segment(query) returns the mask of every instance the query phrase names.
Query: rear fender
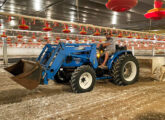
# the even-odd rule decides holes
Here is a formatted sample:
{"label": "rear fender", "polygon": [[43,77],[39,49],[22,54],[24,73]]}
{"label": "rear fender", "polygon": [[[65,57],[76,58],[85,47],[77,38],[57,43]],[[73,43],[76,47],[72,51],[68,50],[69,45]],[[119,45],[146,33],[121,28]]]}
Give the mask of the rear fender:
{"label": "rear fender", "polygon": [[132,52],[130,51],[125,50],[117,52],[110,57],[107,64],[109,70],[112,69],[112,66],[114,62],[115,62],[118,57],[124,54],[132,54]]}

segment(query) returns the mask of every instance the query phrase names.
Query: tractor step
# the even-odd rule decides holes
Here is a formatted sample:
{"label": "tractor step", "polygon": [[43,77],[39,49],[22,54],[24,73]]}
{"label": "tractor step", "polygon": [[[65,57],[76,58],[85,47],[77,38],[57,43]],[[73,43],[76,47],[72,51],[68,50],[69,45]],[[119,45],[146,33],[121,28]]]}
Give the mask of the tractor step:
{"label": "tractor step", "polygon": [[98,67],[103,70],[108,70],[108,66],[104,66],[102,67]]}

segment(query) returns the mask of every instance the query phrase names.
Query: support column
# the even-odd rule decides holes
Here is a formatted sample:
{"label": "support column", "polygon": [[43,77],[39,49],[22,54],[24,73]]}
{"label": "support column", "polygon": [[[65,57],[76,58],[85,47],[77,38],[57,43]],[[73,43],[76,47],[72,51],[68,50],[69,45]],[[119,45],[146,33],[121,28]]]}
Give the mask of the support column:
{"label": "support column", "polygon": [[155,56],[155,47],[153,45],[152,50],[152,55]]}
{"label": "support column", "polygon": [[3,59],[4,65],[7,65],[8,63],[7,50],[7,45],[6,38],[3,37],[2,39],[3,41]]}
{"label": "support column", "polygon": [[132,51],[133,57],[135,54],[134,45],[133,47],[132,45]]}

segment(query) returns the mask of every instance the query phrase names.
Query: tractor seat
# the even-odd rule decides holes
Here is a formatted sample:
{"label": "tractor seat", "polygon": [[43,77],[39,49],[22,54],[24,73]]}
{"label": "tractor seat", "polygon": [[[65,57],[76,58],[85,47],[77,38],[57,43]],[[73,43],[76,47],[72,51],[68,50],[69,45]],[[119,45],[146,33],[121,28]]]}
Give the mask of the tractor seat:
{"label": "tractor seat", "polygon": [[116,45],[116,52],[124,50],[127,50],[127,47],[126,46],[122,46]]}

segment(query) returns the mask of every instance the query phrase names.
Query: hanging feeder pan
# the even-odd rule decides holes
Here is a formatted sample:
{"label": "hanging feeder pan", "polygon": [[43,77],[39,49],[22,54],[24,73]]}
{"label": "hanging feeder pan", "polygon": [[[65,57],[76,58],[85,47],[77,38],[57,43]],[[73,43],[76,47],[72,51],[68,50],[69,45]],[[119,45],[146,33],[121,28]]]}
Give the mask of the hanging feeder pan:
{"label": "hanging feeder pan", "polygon": [[85,28],[83,26],[82,31],[80,31],[81,36],[82,35],[86,35],[87,33],[85,30]]}
{"label": "hanging feeder pan", "polygon": [[11,40],[10,36],[9,38],[8,36],[7,41],[10,42]]}
{"label": "hanging feeder pan", "polygon": [[43,30],[47,32],[50,31],[52,31],[52,28],[48,27],[44,27]]}
{"label": "hanging feeder pan", "polygon": [[50,38],[46,36],[45,35],[44,39],[47,40]]}
{"label": "hanging feeder pan", "polygon": [[101,35],[99,31],[97,29],[96,32],[92,35],[96,36],[100,36]]}
{"label": "hanging feeder pan", "polygon": [[86,37],[84,40],[84,42],[87,42],[88,41]]}
{"label": "hanging feeder pan", "polygon": [[59,39],[60,41],[60,37],[56,37],[57,42]]}
{"label": "hanging feeder pan", "polygon": [[4,31],[3,34],[0,36],[6,38],[7,36]]}
{"label": "hanging feeder pan", "polygon": [[88,33],[85,31],[81,31],[80,34],[82,35],[86,35]]}
{"label": "hanging feeder pan", "polygon": [[92,38],[92,42],[95,42],[94,38],[93,40]]}
{"label": "hanging feeder pan", "polygon": [[67,41],[71,39],[69,38],[68,36],[66,39]]}
{"label": "hanging feeder pan", "polygon": [[121,32],[120,32],[118,36],[118,38],[122,38],[123,36]]}
{"label": "hanging feeder pan", "polygon": [[126,37],[129,38],[133,38],[132,34],[130,34]]}
{"label": "hanging feeder pan", "polygon": [[139,0],[108,0],[107,4],[106,2],[106,7],[111,10],[113,11],[120,12],[124,12],[132,8],[137,5],[138,1]]}
{"label": "hanging feeder pan", "polygon": [[155,8],[150,10],[144,15],[147,19],[158,20],[165,18],[165,8]]}
{"label": "hanging feeder pan", "polygon": [[144,37],[145,40],[148,40],[148,37]]}
{"label": "hanging feeder pan", "polygon": [[156,40],[153,38],[153,37],[149,39],[151,40]]}
{"label": "hanging feeder pan", "polygon": [[34,35],[33,34],[32,39],[36,39],[36,36]]}
{"label": "hanging feeder pan", "polygon": [[127,38],[134,38],[131,36],[127,36]]}
{"label": "hanging feeder pan", "polygon": [[70,33],[71,32],[68,28],[68,27],[67,23],[66,26],[64,23],[65,27],[65,30],[64,28],[63,33]]}
{"label": "hanging feeder pan", "polygon": [[64,28],[63,33],[69,33],[72,32],[68,29],[65,29]]}
{"label": "hanging feeder pan", "polygon": [[43,31],[48,32],[48,31],[52,31],[52,29],[53,28],[49,27],[49,24],[46,20],[45,22],[45,28],[44,26]]}
{"label": "hanging feeder pan", "polygon": [[19,28],[23,30],[25,30],[29,29],[29,26],[25,24],[21,24],[20,26],[19,24]]}
{"label": "hanging feeder pan", "polygon": [[18,36],[16,37],[20,39],[24,37],[22,35],[18,35]]}

